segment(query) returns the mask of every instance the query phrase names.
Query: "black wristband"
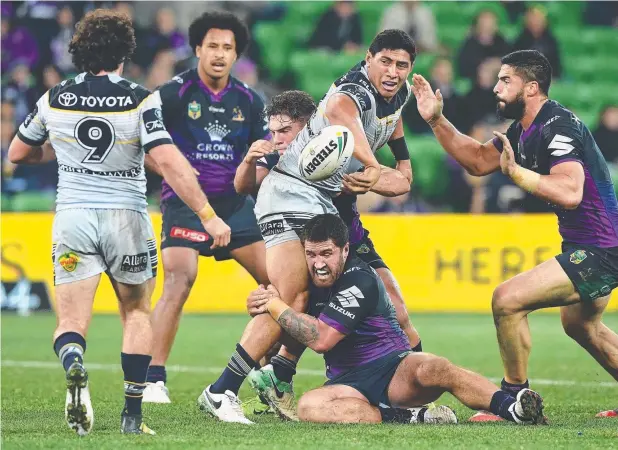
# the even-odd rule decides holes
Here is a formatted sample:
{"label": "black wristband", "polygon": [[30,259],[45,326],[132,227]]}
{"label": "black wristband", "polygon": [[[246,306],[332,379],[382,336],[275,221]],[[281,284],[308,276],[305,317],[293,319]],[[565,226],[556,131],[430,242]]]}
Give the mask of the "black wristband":
{"label": "black wristband", "polygon": [[404,136],[395,140],[387,142],[394,156],[397,161],[407,160],[411,159],[410,158],[407,145]]}

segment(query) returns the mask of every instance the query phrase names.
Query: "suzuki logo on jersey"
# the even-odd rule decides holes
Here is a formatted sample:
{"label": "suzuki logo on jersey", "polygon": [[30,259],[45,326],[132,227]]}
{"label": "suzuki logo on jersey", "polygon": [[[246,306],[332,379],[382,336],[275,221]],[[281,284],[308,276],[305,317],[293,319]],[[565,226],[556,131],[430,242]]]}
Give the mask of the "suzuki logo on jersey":
{"label": "suzuki logo on jersey", "polygon": [[117,107],[124,107],[134,104],[130,96],[103,97],[87,96],[80,96],[81,102],[81,106],[95,107],[96,106],[102,107],[105,106],[110,108]]}
{"label": "suzuki logo on jersey", "polygon": [[355,319],[355,314],[351,313],[352,312],[347,311],[340,306],[330,301],[329,306],[329,307],[349,318],[354,319]]}
{"label": "suzuki logo on jersey", "polygon": [[220,124],[217,119],[214,124],[210,122],[207,127],[204,127],[204,130],[208,132],[212,141],[221,141],[232,131],[228,129],[225,124]]}
{"label": "suzuki logo on jersey", "polygon": [[575,147],[569,143],[573,141],[573,139],[559,134],[556,134],[550,143],[547,149],[551,149],[555,150],[550,154],[553,156],[557,156],[557,157],[565,155],[571,152]]}
{"label": "suzuki logo on jersey", "polygon": [[336,296],[342,306],[346,308],[356,307],[360,306],[358,299],[363,299],[364,296],[357,286],[352,286],[352,287],[337,293]]}
{"label": "suzuki logo on jersey", "polygon": [[76,95],[70,92],[67,92],[60,94],[58,98],[59,103],[63,106],[68,107],[74,106],[77,102],[77,100],[78,100]]}

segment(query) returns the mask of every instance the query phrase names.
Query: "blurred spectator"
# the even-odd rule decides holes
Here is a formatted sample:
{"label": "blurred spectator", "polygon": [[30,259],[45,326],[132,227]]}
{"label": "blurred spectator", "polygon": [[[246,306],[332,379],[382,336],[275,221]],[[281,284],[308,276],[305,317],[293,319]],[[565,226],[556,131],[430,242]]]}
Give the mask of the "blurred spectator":
{"label": "blurred spectator", "polygon": [[35,66],[39,59],[39,53],[37,44],[35,38],[27,28],[13,25],[8,17],[3,15],[1,19],[1,50],[2,54],[1,63],[1,69],[3,77],[15,64],[24,64],[31,69]]}
{"label": "blurred spectator", "polygon": [[584,19],[586,24],[601,26],[609,26],[618,27],[618,2],[614,1],[587,1],[585,6]]}
{"label": "blurred spectator", "polygon": [[540,7],[532,7],[526,12],[524,29],[514,43],[514,50],[532,49],[537,50],[545,55],[551,64],[553,77],[560,78],[562,71],[558,43],[548,25],[546,12]]}
{"label": "blurred spectator", "polygon": [[[432,66],[430,83],[434,91],[439,88],[444,100],[443,113],[458,129],[468,122],[463,119],[465,114],[463,111],[464,104],[463,99],[456,91],[453,83],[454,79],[453,68],[451,61],[445,58],[437,58]],[[418,112],[416,105],[416,100],[413,96],[403,112],[403,119],[408,128],[415,133],[430,133],[431,129]]]}
{"label": "blurred spectator", "polygon": [[388,29],[400,29],[409,33],[414,39],[418,49],[422,52],[438,53],[439,49],[439,43],[436,31],[436,23],[434,15],[430,8],[422,4],[417,0],[404,1],[402,0],[395,3],[386,9],[382,15],[379,32]]}
{"label": "blurred spectator", "polygon": [[134,61],[143,67],[147,67],[149,64],[161,50],[172,50],[175,62],[181,60],[190,56],[190,51],[187,40],[184,34],[179,31],[176,25],[176,20],[174,11],[169,8],[162,8],[157,11],[155,18],[155,28],[146,33],[141,45],[134,56]]}
{"label": "blurred spectator", "polygon": [[72,9],[66,5],[57,13],[57,22],[59,27],[59,31],[51,41],[50,47],[52,55],[52,62],[61,70],[68,73],[75,70],[72,60],[72,56],[69,52],[68,49],[74,30],[74,18]]}
{"label": "blurred spectator", "polygon": [[33,108],[40,95],[33,77],[28,66],[24,64],[17,64],[10,73],[10,78],[6,84],[2,87],[2,101],[11,103],[14,107],[14,119],[16,124],[21,123]]}
{"label": "blurred spectator", "polygon": [[51,64],[49,64],[43,68],[40,78],[40,82],[38,82],[38,92],[37,97],[41,96],[50,89],[63,81],[65,77],[63,73],[59,69],[59,68]]}
{"label": "blurred spectator", "polygon": [[256,91],[261,96],[263,101],[267,104],[273,96],[277,94],[277,90],[271,85],[261,80],[259,76],[257,65],[248,58],[241,57],[234,65],[232,72],[232,75]]}
{"label": "blurred spectator", "polygon": [[459,75],[473,80],[476,76],[478,68],[485,59],[495,57],[499,58],[510,52],[510,46],[498,30],[497,23],[497,16],[491,11],[484,10],[475,19],[469,35],[460,50],[457,58]]}
{"label": "blurred spectator", "polygon": [[315,29],[308,43],[309,48],[323,48],[335,51],[343,50],[350,53],[358,51],[362,42],[362,35],[363,33],[361,20],[353,1],[338,1],[321,16]]}
{"label": "blurred spectator", "polygon": [[496,97],[493,90],[497,82],[497,75],[501,66],[500,58],[492,58],[484,61],[478,68],[478,72],[472,88],[463,99],[465,115],[462,119],[466,124],[462,127],[468,131],[472,126],[478,122],[485,121],[496,122],[496,110],[497,104]]}
{"label": "blurred spectator", "polygon": [[175,55],[173,49],[163,49],[157,53],[148,73],[144,86],[149,89],[153,90],[162,85],[174,77]]}
{"label": "blurred spectator", "polygon": [[608,163],[618,163],[618,105],[608,105],[601,111],[599,123],[593,134],[595,140],[605,158]]}
{"label": "blurred spectator", "polygon": [[511,23],[517,23],[520,17],[525,13],[526,7],[525,3],[520,0],[501,0],[501,4],[507,13],[508,16]]}

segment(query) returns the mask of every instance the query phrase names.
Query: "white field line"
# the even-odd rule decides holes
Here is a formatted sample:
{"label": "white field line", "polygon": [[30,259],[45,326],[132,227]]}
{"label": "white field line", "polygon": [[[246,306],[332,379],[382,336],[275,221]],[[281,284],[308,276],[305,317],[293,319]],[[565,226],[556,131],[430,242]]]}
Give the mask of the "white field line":
{"label": "white field line", "polygon": [[[538,379],[531,379],[530,385],[537,385],[569,386],[578,387],[593,387],[618,388],[618,383],[609,381],[592,382],[568,380]],[[41,369],[60,369],[60,362],[38,361],[1,360],[0,367],[11,367]],[[219,367],[207,367],[171,365],[166,367],[166,370],[170,372],[218,374],[223,370]],[[118,364],[106,364],[87,362],[86,366],[88,370],[97,370],[121,372],[123,368]],[[321,370],[304,369],[300,369],[296,372],[301,375],[325,377],[325,372]],[[493,382],[500,382],[500,378],[488,378]]]}

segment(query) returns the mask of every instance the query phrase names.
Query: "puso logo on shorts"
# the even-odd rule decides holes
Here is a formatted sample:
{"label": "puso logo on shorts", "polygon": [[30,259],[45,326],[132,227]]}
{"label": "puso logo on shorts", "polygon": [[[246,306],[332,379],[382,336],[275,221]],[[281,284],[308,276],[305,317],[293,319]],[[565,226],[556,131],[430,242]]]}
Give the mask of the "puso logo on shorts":
{"label": "puso logo on shorts", "polygon": [[178,238],[200,243],[208,241],[210,237],[207,233],[188,229],[179,227],[172,227],[170,235],[171,238]]}
{"label": "puso logo on shorts", "polygon": [[145,271],[148,266],[148,254],[145,252],[134,255],[123,255],[122,260],[121,266],[120,270],[124,272],[136,273]]}
{"label": "puso logo on shorts", "polygon": [[76,268],[80,259],[78,255],[73,252],[68,252],[61,255],[58,260],[59,263],[64,270],[68,272],[73,272]]}
{"label": "puso logo on shorts", "polygon": [[586,252],[583,250],[577,250],[571,254],[569,258],[571,263],[575,264],[579,264],[584,261],[587,257]]}

